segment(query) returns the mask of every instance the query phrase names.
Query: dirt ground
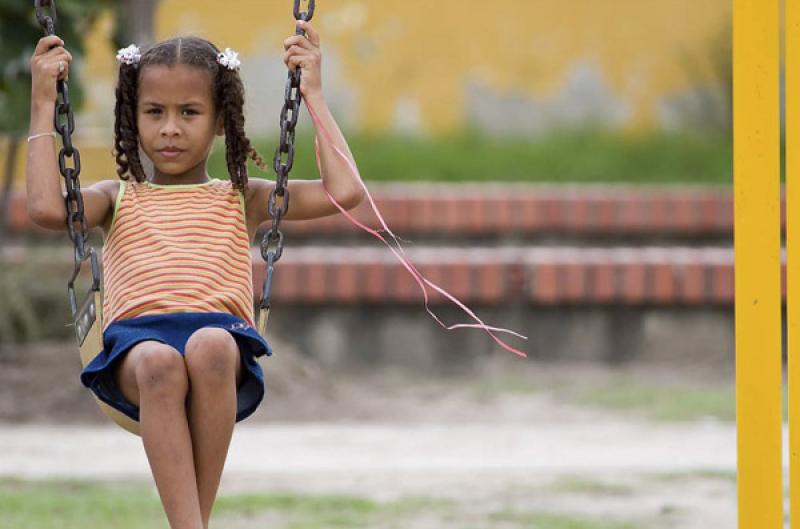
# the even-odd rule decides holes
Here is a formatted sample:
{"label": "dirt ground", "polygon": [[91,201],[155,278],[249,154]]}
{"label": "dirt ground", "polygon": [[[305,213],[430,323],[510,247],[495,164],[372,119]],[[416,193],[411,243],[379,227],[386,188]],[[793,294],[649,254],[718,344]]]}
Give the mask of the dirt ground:
{"label": "dirt ground", "polygon": [[[590,384],[619,375],[620,368],[533,363],[500,352],[459,376],[436,376],[388,367],[365,373],[336,373],[295,352],[285,344],[273,344],[279,355],[260,360],[267,379],[267,397],[257,412],[236,427],[219,494],[257,490],[311,493],[346,492],[383,500],[413,495],[454,499],[463,512],[511,507],[631,521],[631,527],[690,529],[736,527],[735,430],[731,422],[709,419],[675,422],[656,421],[614,410],[578,405],[559,398],[557,388]],[[0,465],[0,475],[30,478],[67,477],[150,482],[149,468],[139,439],[109,424],[76,378],[81,366],[72,344],[43,343],[25,347],[0,346]],[[625,368],[628,375],[645,380],[683,379],[702,384],[732,380],[732,373],[716,371],[678,371],[650,366]],[[269,520],[252,519],[226,527],[259,527]],[[445,527],[439,523],[418,522],[415,528]]]}

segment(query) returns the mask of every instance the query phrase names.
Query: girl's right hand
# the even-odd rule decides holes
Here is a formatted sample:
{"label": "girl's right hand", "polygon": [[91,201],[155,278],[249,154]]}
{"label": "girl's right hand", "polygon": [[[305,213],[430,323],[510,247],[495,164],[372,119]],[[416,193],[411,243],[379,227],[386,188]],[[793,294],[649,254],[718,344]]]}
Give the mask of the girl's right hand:
{"label": "girl's right hand", "polygon": [[[68,80],[69,65],[73,57],[63,46],[64,42],[57,35],[49,35],[41,38],[38,42],[31,59],[32,91],[31,97],[34,104],[49,103],[54,103],[57,97],[56,82],[60,79]],[[63,64],[63,71],[59,72],[59,63]]]}

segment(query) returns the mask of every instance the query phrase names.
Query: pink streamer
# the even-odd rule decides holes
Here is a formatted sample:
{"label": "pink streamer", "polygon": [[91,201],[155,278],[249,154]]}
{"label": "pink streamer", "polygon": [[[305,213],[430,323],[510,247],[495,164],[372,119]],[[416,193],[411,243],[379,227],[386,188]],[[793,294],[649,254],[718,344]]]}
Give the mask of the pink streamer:
{"label": "pink streamer", "polygon": [[[440,325],[448,330],[465,327],[482,328],[503,348],[520,356],[527,358],[527,354],[508,345],[494,335],[491,331],[506,332],[527,340],[527,337],[508,329],[493,327],[488,326],[467,307],[457,299],[421,275],[410,261],[398,254],[388,241],[381,236],[379,232],[368,227],[361,223],[351,215],[338,203],[330,193],[326,191],[328,198],[351,222],[379,238],[395,255],[412,275],[422,289],[425,301],[426,310]],[[427,292],[420,278],[436,290],[454,302],[476,320],[479,324],[456,324],[448,327],[429,309]],[[324,135],[338,155],[344,160],[363,188],[366,193],[372,208],[385,230],[391,235],[401,252],[406,255],[395,234],[389,229],[374,202],[356,167],[347,155],[336,146],[329,132],[319,119],[314,109],[306,99],[306,105],[313,120],[318,130],[322,130]],[[321,176],[322,174],[318,136],[315,136],[316,163]]]}

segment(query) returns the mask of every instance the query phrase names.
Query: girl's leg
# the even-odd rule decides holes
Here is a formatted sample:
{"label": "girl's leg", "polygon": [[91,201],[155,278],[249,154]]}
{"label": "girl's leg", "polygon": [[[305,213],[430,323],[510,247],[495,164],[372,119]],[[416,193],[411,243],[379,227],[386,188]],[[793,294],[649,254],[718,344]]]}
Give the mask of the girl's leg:
{"label": "girl's leg", "polygon": [[140,408],[140,427],[143,443],[151,468],[171,529],[204,529],[197,492],[192,447],[185,406],[189,383],[185,364],[179,352],[166,344],[154,341],[144,341],[133,347],[115,369],[115,377],[122,394]]}
{"label": "girl's leg", "polygon": [[190,382],[188,416],[193,446],[198,493],[204,528],[207,529],[209,520],[218,489],[235,423],[237,404],[236,389],[241,376],[241,361],[238,346],[233,337],[228,331],[218,328],[204,328],[194,332],[187,342],[185,352],[185,361]]}

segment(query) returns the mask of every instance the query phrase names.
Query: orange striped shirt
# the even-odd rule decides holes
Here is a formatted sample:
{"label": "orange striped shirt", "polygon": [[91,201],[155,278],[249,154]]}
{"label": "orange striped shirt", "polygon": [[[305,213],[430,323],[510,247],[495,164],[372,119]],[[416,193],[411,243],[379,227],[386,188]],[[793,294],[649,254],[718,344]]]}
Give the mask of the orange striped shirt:
{"label": "orange striped shirt", "polygon": [[114,321],[148,315],[182,312],[223,312],[238,316],[253,326],[254,313],[250,243],[247,230],[243,195],[228,181],[213,179],[208,183],[184,185],[163,185],[121,181],[115,205],[112,223],[102,251],[103,275],[103,302],[104,330]]}

